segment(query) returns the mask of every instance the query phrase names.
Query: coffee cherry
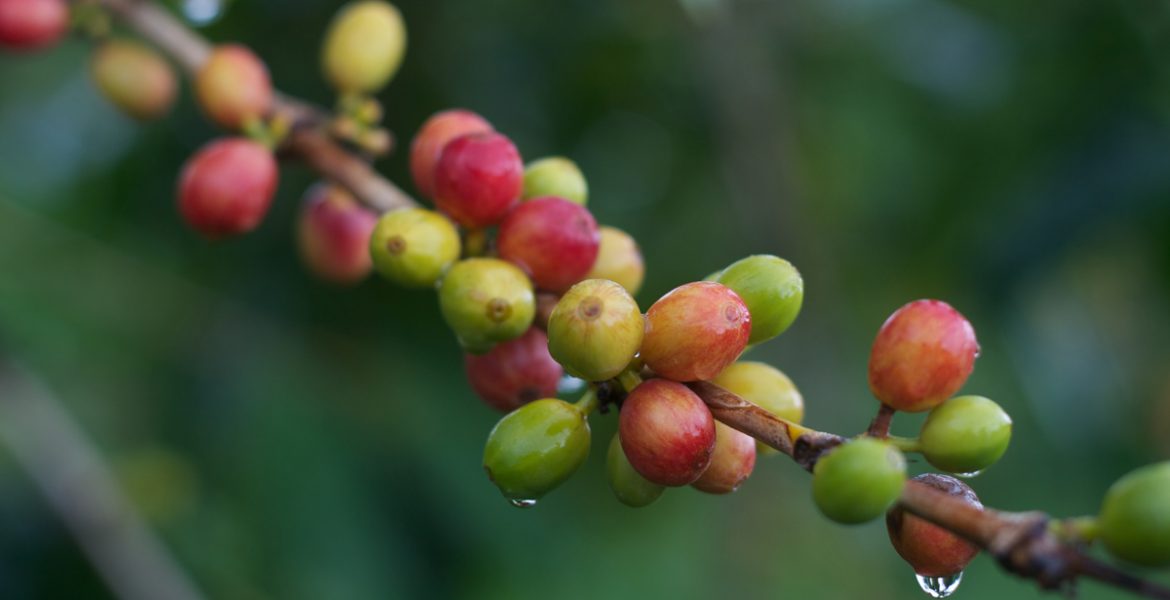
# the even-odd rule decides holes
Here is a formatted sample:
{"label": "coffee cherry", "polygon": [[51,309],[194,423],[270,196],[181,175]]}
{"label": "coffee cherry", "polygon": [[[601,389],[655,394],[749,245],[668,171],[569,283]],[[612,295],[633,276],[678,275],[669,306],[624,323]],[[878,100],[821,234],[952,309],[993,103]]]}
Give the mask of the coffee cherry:
{"label": "coffee cherry", "polygon": [[749,344],[753,345],[769,340],[783,333],[793,322],[799,313],[803,299],[803,281],[798,271],[786,260],[770,255],[753,255],[737,261],[722,271],[715,280],[736,292],[742,299],[750,311],[752,324]]}
{"label": "coffee cherry", "polygon": [[363,0],[349,3],[340,10],[329,25],[322,48],[322,65],[326,79],[339,91],[345,93],[373,93],[385,86],[397,71],[402,61],[406,45],[406,32],[400,12],[391,4],[378,0]]}
{"label": "coffee cherry", "polygon": [[518,501],[533,501],[543,496],[569,478],[587,458],[590,446],[590,429],[585,415],[572,404],[553,398],[545,398],[522,406],[501,419],[491,432],[485,447],[483,465],[490,479],[508,499]]}
{"label": "coffee cherry", "polygon": [[960,313],[944,302],[933,300],[918,300],[905,305],[892,314],[880,329],[871,351],[869,366],[869,381],[872,392],[883,403],[902,412],[921,412],[934,408],[959,390],[972,372],[979,349],[972,326]]}
{"label": "coffee cherry", "polygon": [[710,463],[715,444],[715,422],[708,408],[698,396],[685,385],[664,379],[651,379],[641,383],[629,394],[622,405],[619,420],[619,430],[624,453],[635,470],[649,481],[666,486],[680,486],[692,483],[701,476]]}
{"label": "coffee cherry", "polygon": [[1098,521],[1099,535],[1107,550],[1119,558],[1135,564],[1154,567],[1170,567],[1170,462],[1163,462],[1138,469],[1123,477],[1111,486],[1104,499]]}
{"label": "coffee cherry", "polygon": [[751,319],[748,309],[738,295],[723,285],[711,282],[694,282],[675,288],[652,305],[646,316],[646,331],[640,354],[648,367],[661,376],[678,381],[709,380],[719,374],[744,351],[751,329]]}
{"label": "coffee cherry", "polygon": [[947,400],[932,410],[923,425],[920,434],[921,449],[925,459],[940,470],[956,473],[963,473],[980,471],[994,464],[1005,452],[1010,442],[1012,426],[1011,418],[997,403],[980,396],[962,396]]}
{"label": "coffee cherry", "polygon": [[756,459],[756,440],[750,436],[716,421],[716,440],[710,463],[698,480],[691,484],[695,488],[708,493],[717,494],[727,494],[735,491],[751,474],[754,468]]}
{"label": "coffee cherry", "polygon": [[498,344],[484,355],[466,354],[464,363],[467,377],[473,389],[486,404],[500,411],[507,412],[540,398],[555,396],[564,370],[549,354],[547,336],[540,329],[533,327],[516,339]]}
{"label": "coffee cherry", "polygon": [[615,434],[611,440],[607,454],[607,476],[610,487],[619,501],[630,507],[641,507],[649,505],[659,498],[664,490],[664,486],[652,482],[643,477],[632,467],[621,446],[619,434]]}
{"label": "coffee cherry", "polygon": [[859,524],[878,518],[888,510],[900,496],[906,477],[906,462],[901,452],[887,443],[873,438],[861,438],[846,442],[819,459],[814,468],[812,488],[814,501],[824,516],[841,524]]}
{"label": "coffee cherry", "polygon": [[531,163],[524,168],[522,199],[526,200],[549,196],[560,197],[580,205],[587,204],[588,189],[586,181],[578,166],[572,161],[563,157],[547,157]]}
{"label": "coffee cherry", "polygon": [[449,142],[441,153],[434,175],[436,206],[458,223],[470,228],[480,228],[497,223],[517,201],[521,190],[523,165],[517,149],[507,137],[493,132],[464,135]]}
{"label": "coffee cherry", "polygon": [[266,65],[249,49],[240,45],[231,44],[215,47],[197,73],[194,81],[195,93],[200,105],[209,118],[221,126],[233,130],[241,129],[248,121],[261,118],[268,112],[272,102],[273,92]]}
{"label": "coffee cherry", "polygon": [[390,212],[381,216],[371,236],[369,250],[378,272],[387,279],[403,287],[416,288],[432,287],[446,271],[460,256],[461,246],[459,235],[454,225],[443,214],[419,208],[409,208]]}
{"label": "coffee cherry", "polygon": [[370,237],[378,219],[377,215],[360,204],[344,189],[328,184],[318,184],[309,190],[302,205],[298,226],[298,242],[303,260],[313,273],[325,280],[340,283],[353,283],[364,279],[371,270]]}
{"label": "coffee cherry", "polygon": [[609,279],[622,285],[632,295],[637,294],[643,282],[645,271],[643,256],[634,238],[622,230],[609,226],[599,227],[600,239],[597,257],[585,278],[592,279]]}
{"label": "coffee cherry", "polygon": [[570,374],[588,381],[603,381],[614,378],[624,370],[634,357],[643,341],[644,325],[643,317],[636,303],[626,290],[616,283],[608,280],[590,279],[574,285],[557,303],[548,319],[549,352]]}
{"label": "coffee cherry", "polygon": [[452,140],[467,134],[491,132],[493,128],[485,119],[470,111],[459,109],[454,109],[435,113],[423,124],[413,139],[410,152],[410,169],[414,183],[423,196],[433,199],[435,170],[443,149]]}
{"label": "coffee cherry", "polygon": [[526,332],[534,319],[535,301],[531,283],[520,269],[508,262],[491,258],[471,258],[454,264],[443,279],[439,290],[440,308],[445,319],[467,351],[475,353],[485,353],[496,343],[514,339]]}
{"label": "coffee cherry", "polygon": [[563,291],[584,278],[594,263],[598,253],[600,237],[596,221],[586,208],[557,196],[534,199],[519,205],[509,213],[500,224],[497,237],[497,249],[500,257],[516,264],[528,273],[538,288],[555,292]]}
{"label": "coffee cherry", "polygon": [[64,0],[0,0],[0,47],[11,50],[32,50],[46,47],[59,41],[68,30],[70,18],[69,9]]}
{"label": "coffee cherry", "polygon": [[[804,417],[804,406],[802,396],[793,383],[783,372],[765,363],[748,361],[739,361],[729,366],[710,382],[726,389],[778,417],[799,424]],[[760,442],[756,442],[757,454],[770,455],[778,453],[775,449]]]}
{"label": "coffee cherry", "polygon": [[[978,547],[960,536],[905,511],[900,505],[895,505],[886,515],[887,530],[894,549],[914,570],[916,574],[925,577],[947,577],[962,572],[980,551]],[[922,474],[913,479],[958,498],[973,506],[982,509],[981,503],[972,489],[957,479],[946,475],[932,474]]]}
{"label": "coffee cherry", "polygon": [[272,153],[263,145],[244,138],[224,138],[207,144],[188,160],[181,173],[178,192],[179,210],[189,226],[210,239],[249,232],[258,226],[269,208],[277,185],[278,169]]}
{"label": "coffee cherry", "polygon": [[147,120],[159,118],[169,112],[175,100],[177,85],[175,75],[169,64],[154,50],[142,44],[127,40],[114,40],[102,44],[95,53],[91,62],[91,73],[98,88],[115,106],[136,119]]}

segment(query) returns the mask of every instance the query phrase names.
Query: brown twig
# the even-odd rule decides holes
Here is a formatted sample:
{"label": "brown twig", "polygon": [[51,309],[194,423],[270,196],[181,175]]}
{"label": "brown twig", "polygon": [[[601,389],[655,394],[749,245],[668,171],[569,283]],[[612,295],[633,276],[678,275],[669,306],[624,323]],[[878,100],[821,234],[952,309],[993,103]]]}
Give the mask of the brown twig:
{"label": "brown twig", "polygon": [[883,403],[881,404],[878,412],[868,428],[866,434],[871,437],[883,439],[888,438],[892,419],[896,411],[895,409]]}

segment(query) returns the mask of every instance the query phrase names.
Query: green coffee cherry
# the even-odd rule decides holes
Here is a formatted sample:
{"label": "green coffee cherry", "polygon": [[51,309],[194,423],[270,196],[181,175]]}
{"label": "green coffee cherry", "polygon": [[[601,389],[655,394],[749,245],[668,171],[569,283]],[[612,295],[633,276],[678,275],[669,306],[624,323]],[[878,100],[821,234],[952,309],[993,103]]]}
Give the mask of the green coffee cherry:
{"label": "green coffee cherry", "polygon": [[418,208],[409,208],[386,213],[379,220],[370,238],[370,251],[373,262],[379,273],[389,280],[404,287],[419,288],[432,287],[449,267],[459,258],[461,247],[459,236],[455,226],[444,216],[436,212]]}
{"label": "green coffee cherry", "polygon": [[547,157],[528,164],[524,169],[522,201],[540,197],[553,196],[560,197],[584,206],[587,202],[588,189],[586,180],[577,165],[572,161],[563,157]]}
{"label": "green coffee cherry", "polygon": [[1114,483],[1105,496],[1097,524],[1100,537],[1106,548],[1117,557],[1135,564],[1154,567],[1170,566],[1170,461],[1137,469]]}
{"label": "green coffee cherry", "polygon": [[585,415],[573,405],[558,399],[550,398],[536,401],[523,406],[502,418],[490,433],[484,452],[484,467],[489,477],[505,496],[518,506],[526,506],[543,496],[569,478],[587,458],[590,446],[590,429]]}
{"label": "green coffee cherry", "polygon": [[941,470],[956,473],[976,472],[991,466],[1004,454],[1010,442],[1012,427],[1012,419],[997,403],[980,396],[962,396],[949,399],[931,411],[921,429],[920,438],[921,451],[928,462]]}
{"label": "green coffee cherry", "polygon": [[620,436],[615,433],[608,448],[607,457],[607,475],[610,487],[619,501],[630,507],[641,507],[649,505],[659,498],[664,490],[664,486],[652,482],[646,479],[633,468],[621,447]]}
{"label": "green coffee cherry", "polygon": [[531,282],[519,268],[505,261],[491,258],[474,258],[458,262],[450,269],[440,285],[439,293],[440,309],[446,321],[467,351],[475,353],[485,353],[496,343],[516,338],[525,332],[533,321],[535,310],[535,299]]}
{"label": "green coffee cherry", "polygon": [[812,486],[814,501],[822,513],[829,519],[844,524],[859,524],[881,517],[899,498],[906,479],[906,462],[901,452],[887,443],[873,438],[860,438],[845,443],[819,459],[815,466]]}
{"label": "green coffee cherry", "polygon": [[342,8],[329,26],[322,48],[322,65],[326,78],[338,91],[346,93],[373,93],[385,86],[393,76],[401,64],[406,45],[406,32],[401,15],[393,5],[379,0],[363,0],[351,3]]}
{"label": "green coffee cherry", "polygon": [[558,302],[550,315],[548,323],[549,352],[571,375],[590,381],[604,381],[619,375],[631,361],[642,343],[645,328],[643,316],[635,301],[621,285],[610,280],[588,279],[573,286]]}
{"label": "green coffee cherry", "polygon": [[753,255],[735,262],[720,273],[715,281],[732,289],[743,299],[751,314],[752,328],[748,345],[754,345],[773,338],[781,334],[793,323],[800,311],[803,299],[803,281],[798,271],[786,260],[770,255]]}

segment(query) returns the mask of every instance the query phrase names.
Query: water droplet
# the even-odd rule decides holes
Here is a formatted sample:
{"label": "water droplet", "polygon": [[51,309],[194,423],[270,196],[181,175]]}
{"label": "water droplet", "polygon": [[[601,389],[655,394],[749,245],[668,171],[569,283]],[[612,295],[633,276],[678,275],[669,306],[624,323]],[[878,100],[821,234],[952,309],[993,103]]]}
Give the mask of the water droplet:
{"label": "water droplet", "polygon": [[946,598],[953,594],[959,586],[962,580],[963,572],[961,571],[952,575],[940,577],[929,577],[920,575],[916,575],[917,581],[922,591],[932,598]]}
{"label": "water droplet", "polygon": [[223,3],[219,0],[185,0],[183,3],[183,11],[188,20],[197,26],[207,25],[216,20],[222,15],[223,9]]}
{"label": "water droplet", "polygon": [[985,470],[976,470],[978,471],[959,473],[955,473],[955,476],[962,479],[972,479],[982,474]]}
{"label": "water droplet", "polygon": [[582,389],[585,384],[584,380],[568,375],[564,375],[559,381],[557,385],[558,393],[565,394],[572,394]]}
{"label": "water droplet", "polygon": [[509,499],[509,502],[514,506],[518,508],[529,508],[535,506],[537,502],[535,499]]}

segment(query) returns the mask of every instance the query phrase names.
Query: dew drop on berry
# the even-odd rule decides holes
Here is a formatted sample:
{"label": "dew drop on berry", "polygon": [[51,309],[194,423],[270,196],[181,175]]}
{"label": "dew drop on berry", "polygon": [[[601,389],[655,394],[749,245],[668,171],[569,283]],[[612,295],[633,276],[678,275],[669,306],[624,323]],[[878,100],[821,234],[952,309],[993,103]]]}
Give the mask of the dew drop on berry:
{"label": "dew drop on berry", "polygon": [[530,508],[536,505],[537,501],[534,499],[509,499],[510,504],[515,507],[520,508]]}
{"label": "dew drop on berry", "polygon": [[938,577],[932,577],[916,575],[917,582],[924,593],[933,598],[946,598],[953,594],[958,588],[962,580],[963,572],[959,572],[948,576]]}

